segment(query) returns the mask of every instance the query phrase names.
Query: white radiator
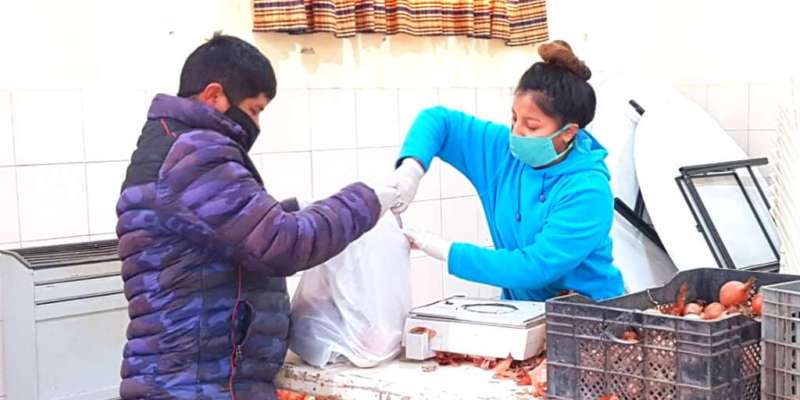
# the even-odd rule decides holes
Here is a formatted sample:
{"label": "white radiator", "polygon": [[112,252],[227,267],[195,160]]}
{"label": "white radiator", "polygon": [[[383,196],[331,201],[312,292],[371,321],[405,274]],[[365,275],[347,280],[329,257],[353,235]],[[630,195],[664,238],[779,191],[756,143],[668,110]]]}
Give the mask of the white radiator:
{"label": "white radiator", "polygon": [[118,398],[121,358],[128,318],[126,299],[123,295],[116,241],[103,241],[0,252],[0,269],[2,285],[3,329],[5,356],[4,378],[7,400],[106,400]]}

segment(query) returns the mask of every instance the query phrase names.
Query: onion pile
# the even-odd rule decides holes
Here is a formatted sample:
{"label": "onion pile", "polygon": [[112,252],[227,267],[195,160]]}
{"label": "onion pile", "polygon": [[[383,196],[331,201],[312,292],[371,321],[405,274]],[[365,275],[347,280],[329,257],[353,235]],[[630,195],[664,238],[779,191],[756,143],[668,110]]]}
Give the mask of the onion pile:
{"label": "onion pile", "polygon": [[684,317],[690,319],[715,320],[724,316],[738,313],[747,316],[757,317],[761,315],[763,300],[763,294],[753,294],[756,279],[752,277],[743,282],[732,280],[724,283],[719,292],[719,301],[706,304],[702,299],[687,303],[688,291],[688,284],[682,284],[679,289],[674,303],[668,306],[662,306],[647,310],[649,312]]}

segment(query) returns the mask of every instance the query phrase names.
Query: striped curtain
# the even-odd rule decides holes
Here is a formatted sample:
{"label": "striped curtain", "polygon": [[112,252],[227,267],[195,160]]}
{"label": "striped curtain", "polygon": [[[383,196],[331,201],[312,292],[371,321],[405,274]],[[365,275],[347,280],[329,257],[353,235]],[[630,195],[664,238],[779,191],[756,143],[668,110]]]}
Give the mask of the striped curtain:
{"label": "striped curtain", "polygon": [[403,33],[418,36],[447,36],[464,35],[477,38],[502,39],[510,46],[534,44],[548,40],[546,12],[546,0],[253,0],[254,32],[281,32],[293,34],[301,34],[319,32],[332,32],[337,37],[351,37],[358,33],[375,33],[389,35]]}

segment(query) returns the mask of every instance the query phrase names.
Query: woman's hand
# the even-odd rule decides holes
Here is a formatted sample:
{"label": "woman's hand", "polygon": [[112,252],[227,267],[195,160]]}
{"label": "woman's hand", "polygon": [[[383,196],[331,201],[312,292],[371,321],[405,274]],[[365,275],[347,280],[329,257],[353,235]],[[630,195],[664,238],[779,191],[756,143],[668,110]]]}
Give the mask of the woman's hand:
{"label": "woman's hand", "polygon": [[403,231],[411,244],[411,248],[423,251],[428,255],[442,261],[447,261],[452,242],[437,235],[426,232],[417,231],[412,229],[404,229]]}
{"label": "woman's hand", "polygon": [[415,160],[411,158],[406,158],[394,172],[392,176],[393,181],[391,185],[397,188],[400,195],[400,199],[396,205],[391,209],[394,213],[399,215],[405,211],[413,200],[417,191],[420,182],[425,173],[421,165]]}

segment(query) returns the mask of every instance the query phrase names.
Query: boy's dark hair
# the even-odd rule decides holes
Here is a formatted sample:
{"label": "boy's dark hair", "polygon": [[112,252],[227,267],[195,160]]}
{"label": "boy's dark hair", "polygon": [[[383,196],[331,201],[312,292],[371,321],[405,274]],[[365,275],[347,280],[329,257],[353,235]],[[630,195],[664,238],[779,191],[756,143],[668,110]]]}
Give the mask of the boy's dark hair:
{"label": "boy's dark hair", "polygon": [[192,52],[187,58],[181,72],[178,96],[183,97],[191,97],[203,91],[208,84],[216,82],[222,85],[229,100],[233,105],[239,104],[242,100],[264,93],[270,101],[275,97],[277,86],[276,78],[272,67],[268,59],[254,46],[236,37],[222,34],[217,31],[212,38]]}
{"label": "boy's dark hair", "polygon": [[583,62],[576,57],[569,45],[563,41],[558,40],[539,46],[539,53],[543,60],[532,65],[522,76],[516,89],[516,93],[531,91],[535,102],[546,115],[559,120],[562,125],[568,123],[576,123],[582,128],[589,124],[594,118],[596,106],[596,99],[594,90],[587,81],[591,76],[591,71]]}

